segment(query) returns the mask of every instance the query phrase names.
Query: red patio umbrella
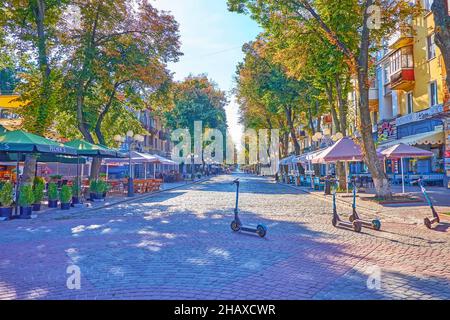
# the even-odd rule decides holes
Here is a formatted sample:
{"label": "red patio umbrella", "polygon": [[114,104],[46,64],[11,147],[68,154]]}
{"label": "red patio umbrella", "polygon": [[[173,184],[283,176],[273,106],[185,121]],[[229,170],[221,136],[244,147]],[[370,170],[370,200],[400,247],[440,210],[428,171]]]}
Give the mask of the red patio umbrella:
{"label": "red patio umbrella", "polygon": [[403,158],[410,158],[429,157],[434,156],[432,152],[401,143],[381,151],[381,154],[385,156],[388,159],[400,159],[401,163],[402,185],[402,190],[405,194],[404,175],[404,169]]}

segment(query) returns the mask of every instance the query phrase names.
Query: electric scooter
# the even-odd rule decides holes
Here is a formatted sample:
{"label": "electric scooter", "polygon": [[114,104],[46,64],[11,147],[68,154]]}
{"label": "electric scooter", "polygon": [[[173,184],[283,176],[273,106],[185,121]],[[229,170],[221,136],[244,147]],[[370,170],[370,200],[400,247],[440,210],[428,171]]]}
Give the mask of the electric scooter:
{"label": "electric scooter", "polygon": [[433,205],[429,196],[428,195],[426,190],[423,184],[422,179],[419,179],[415,181],[414,180],[413,184],[418,183],[425,198],[432,212],[433,216],[432,218],[425,217],[424,222],[425,226],[429,229],[432,229],[433,224],[439,224],[440,222],[440,218]]}
{"label": "electric scooter", "polygon": [[242,223],[239,218],[238,199],[239,201],[239,189],[240,183],[239,179],[237,179],[232,182],[237,185],[236,186],[236,199],[234,213],[234,219],[232,223],[231,224],[231,229],[235,232],[242,231],[246,232],[255,233],[261,237],[262,238],[266,237],[267,232],[267,228],[264,224],[259,224],[256,228],[245,226]]}
{"label": "electric scooter", "polygon": [[352,180],[353,192],[352,213],[349,217],[349,221],[352,222],[356,220],[357,220],[361,223],[362,227],[374,229],[374,230],[379,231],[381,228],[381,222],[379,219],[375,219],[371,221],[361,219],[358,214],[356,208],[356,182],[353,178]]}
{"label": "electric scooter", "polygon": [[337,186],[336,180],[330,180],[330,183],[332,183],[333,206],[333,212],[332,225],[335,227],[341,227],[347,229],[352,229],[356,232],[361,232],[362,226],[359,220],[356,220],[351,222],[347,222],[342,220],[337,212],[336,200]]}

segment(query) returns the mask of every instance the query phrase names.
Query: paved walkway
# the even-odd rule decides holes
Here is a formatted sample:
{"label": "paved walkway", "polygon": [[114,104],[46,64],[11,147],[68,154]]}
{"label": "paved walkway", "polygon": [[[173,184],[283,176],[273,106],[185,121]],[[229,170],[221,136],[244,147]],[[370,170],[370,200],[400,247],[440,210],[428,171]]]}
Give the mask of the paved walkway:
{"label": "paved walkway", "polygon": [[[450,299],[450,242],[449,231],[431,231],[420,225],[405,224],[385,219],[382,232],[367,230],[360,234],[332,227],[329,201],[258,177],[242,176],[241,208],[243,221],[249,223],[265,223],[269,229],[267,238],[263,239],[250,235],[232,233],[229,226],[233,216],[234,190],[230,176],[221,176],[199,184],[157,194],[137,201],[90,212],[81,212],[61,218],[10,221],[0,223],[0,298],[5,299],[353,299]],[[81,272],[80,290],[67,288],[67,267],[76,266]],[[341,212],[348,212],[348,206],[342,202],[338,206]]]}

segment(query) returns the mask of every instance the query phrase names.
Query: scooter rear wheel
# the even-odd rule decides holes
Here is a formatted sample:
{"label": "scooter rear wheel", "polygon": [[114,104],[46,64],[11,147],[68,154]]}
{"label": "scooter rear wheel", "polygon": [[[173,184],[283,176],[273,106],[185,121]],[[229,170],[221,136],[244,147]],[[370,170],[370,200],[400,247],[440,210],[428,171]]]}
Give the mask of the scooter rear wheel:
{"label": "scooter rear wheel", "polygon": [[267,233],[267,229],[266,227],[262,225],[258,225],[257,228],[257,234],[262,238],[264,238]]}
{"label": "scooter rear wheel", "polygon": [[432,226],[431,222],[429,218],[425,218],[424,221],[425,226],[429,229],[433,228],[432,227]]}
{"label": "scooter rear wheel", "polygon": [[240,228],[239,224],[235,221],[234,220],[231,224],[231,227],[232,231],[237,232],[241,229]]}

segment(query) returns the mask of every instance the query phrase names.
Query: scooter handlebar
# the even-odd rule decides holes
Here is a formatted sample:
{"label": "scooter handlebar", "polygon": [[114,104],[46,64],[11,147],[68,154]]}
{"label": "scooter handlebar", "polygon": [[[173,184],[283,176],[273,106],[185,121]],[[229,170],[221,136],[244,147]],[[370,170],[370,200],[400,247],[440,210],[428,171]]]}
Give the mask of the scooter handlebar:
{"label": "scooter handlebar", "polygon": [[235,179],[233,182],[233,184],[239,184],[239,180],[241,179],[237,178],[239,179]]}

